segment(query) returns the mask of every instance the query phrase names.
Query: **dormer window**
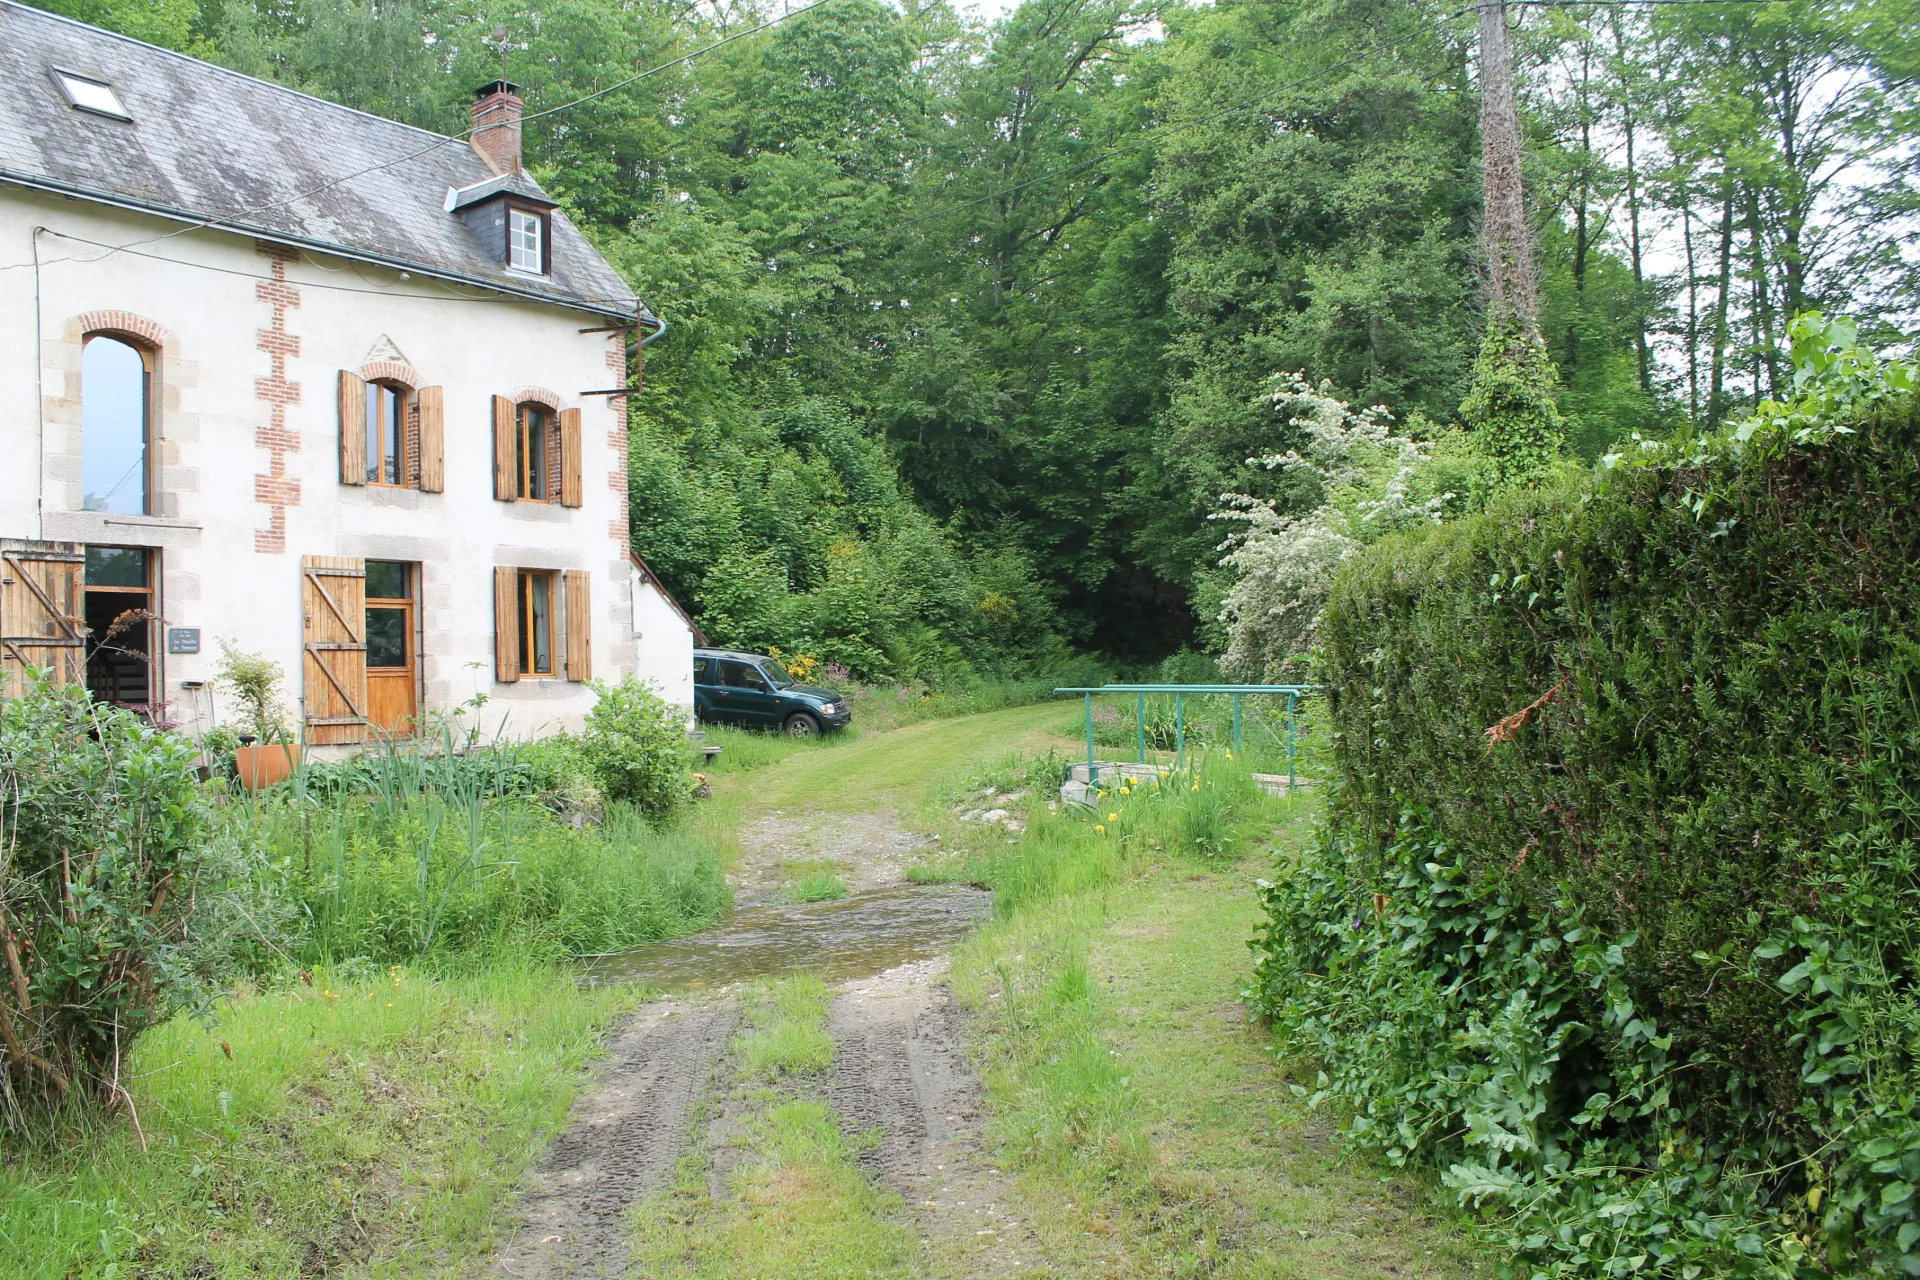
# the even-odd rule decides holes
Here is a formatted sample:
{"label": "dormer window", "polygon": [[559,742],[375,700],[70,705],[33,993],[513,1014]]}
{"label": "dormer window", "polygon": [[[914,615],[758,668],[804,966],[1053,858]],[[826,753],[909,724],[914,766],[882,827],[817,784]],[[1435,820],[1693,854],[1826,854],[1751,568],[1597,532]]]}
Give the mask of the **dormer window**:
{"label": "dormer window", "polygon": [[540,212],[509,206],[507,221],[507,264],[511,269],[538,274],[546,274],[546,217]]}
{"label": "dormer window", "polygon": [[55,68],[53,75],[70,105],[76,109],[125,121],[132,121],[131,116],[110,84]]}
{"label": "dormer window", "polygon": [[466,188],[448,189],[445,209],[461,220],[499,264],[518,275],[551,275],[553,256],[551,211],[557,206],[524,173],[501,174]]}

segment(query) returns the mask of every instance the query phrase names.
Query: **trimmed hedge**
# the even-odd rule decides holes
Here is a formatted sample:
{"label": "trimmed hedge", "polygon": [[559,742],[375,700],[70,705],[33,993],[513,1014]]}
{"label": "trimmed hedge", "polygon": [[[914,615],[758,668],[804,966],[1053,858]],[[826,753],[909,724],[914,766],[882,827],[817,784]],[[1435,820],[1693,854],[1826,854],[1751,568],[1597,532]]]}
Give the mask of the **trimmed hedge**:
{"label": "trimmed hedge", "polygon": [[[1535,1171],[1544,1179],[1580,1165],[1580,1143],[1642,1139],[1631,1174],[1667,1168],[1676,1140],[1692,1171],[1746,1169],[1742,1199],[1760,1226],[1723,1243],[1751,1274],[1920,1273],[1913,1184],[1920,1181],[1920,1129],[1913,1101],[1920,829],[1920,419],[1909,402],[1818,445],[1772,438],[1674,465],[1623,468],[1559,491],[1517,497],[1485,515],[1370,548],[1342,571],[1321,624],[1337,772],[1324,848],[1270,891],[1259,995],[1295,1046],[1339,1058],[1339,1038],[1314,1038],[1361,968],[1387,987],[1413,981],[1378,955],[1433,927],[1435,902],[1550,945],[1440,947],[1420,979],[1447,993],[1419,1006],[1439,1022],[1408,1035],[1431,1060],[1410,1071],[1436,1080],[1489,1061],[1485,1001],[1529,983],[1553,987],[1559,1040],[1538,1070],[1536,1131],[1558,1151]],[[1399,1145],[1411,1160],[1518,1168],[1512,1149],[1462,1129],[1446,1137],[1444,1117]],[[1542,1237],[1525,1256],[1556,1274],[1688,1274],[1657,1238],[1630,1269]],[[1334,1092],[1388,1128],[1389,1097],[1349,1073]],[[1633,1112],[1593,1106],[1650,1071],[1662,1081]],[[1616,946],[1605,962],[1582,950],[1596,936]]]}

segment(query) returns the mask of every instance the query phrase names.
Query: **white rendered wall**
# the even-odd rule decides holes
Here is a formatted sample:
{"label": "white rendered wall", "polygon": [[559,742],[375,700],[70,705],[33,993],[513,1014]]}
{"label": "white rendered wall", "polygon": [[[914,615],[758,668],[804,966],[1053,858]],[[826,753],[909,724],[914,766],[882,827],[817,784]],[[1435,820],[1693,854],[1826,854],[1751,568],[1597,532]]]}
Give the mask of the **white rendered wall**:
{"label": "white rendered wall", "polygon": [[652,578],[635,567],[630,570],[630,589],[633,606],[633,641],[636,678],[651,683],[665,700],[687,710],[690,724],[694,700],[692,673],[694,634],[686,619]]}
{"label": "white rendered wall", "polygon": [[[0,185],[0,347],[0,536],[159,548],[163,566],[159,609],[170,626],[201,628],[201,653],[161,657],[159,678],[174,717],[190,732],[225,718],[217,696],[181,686],[211,680],[221,640],[273,657],[288,674],[288,705],[297,715],[302,666],[301,556],[330,555],[411,561],[421,564],[423,711],[444,711],[484,694],[483,731],[523,738],[578,726],[594,695],[583,685],[549,678],[502,684],[493,679],[493,567],[501,565],[592,573],[594,675],[612,680],[639,667],[662,674],[686,665],[687,639],[651,625],[637,641],[625,535],[624,434],[610,399],[579,394],[621,383],[616,357],[624,335],[578,333],[604,320],[553,305],[521,302],[348,261],[306,255],[281,267],[298,297],[283,307],[285,386],[273,383],[273,264],[248,237],[180,226],[144,216]],[[79,316],[102,311],[131,312],[163,330],[155,386],[154,517],[104,516],[79,509]],[[360,369],[383,336],[403,353],[423,384],[445,388],[445,487],[443,494],[340,485],[337,466],[337,371]],[[492,497],[491,397],[541,387],[582,413],[583,507],[499,502]],[[263,552],[255,535],[272,529],[274,450],[262,444],[278,386],[293,446],[280,451],[285,479],[298,483],[297,500],[283,501],[284,550]],[[137,252],[111,253],[50,231],[110,245],[137,245]]]}

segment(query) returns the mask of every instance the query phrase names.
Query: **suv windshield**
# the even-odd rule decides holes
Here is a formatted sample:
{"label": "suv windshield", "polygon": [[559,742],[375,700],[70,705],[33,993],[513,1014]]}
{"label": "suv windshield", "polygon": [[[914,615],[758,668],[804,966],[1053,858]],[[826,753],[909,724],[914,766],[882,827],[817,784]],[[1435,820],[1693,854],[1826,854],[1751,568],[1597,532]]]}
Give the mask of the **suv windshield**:
{"label": "suv windshield", "polygon": [[780,690],[795,687],[797,682],[793,680],[779,662],[771,660],[760,663],[760,669],[773,688]]}

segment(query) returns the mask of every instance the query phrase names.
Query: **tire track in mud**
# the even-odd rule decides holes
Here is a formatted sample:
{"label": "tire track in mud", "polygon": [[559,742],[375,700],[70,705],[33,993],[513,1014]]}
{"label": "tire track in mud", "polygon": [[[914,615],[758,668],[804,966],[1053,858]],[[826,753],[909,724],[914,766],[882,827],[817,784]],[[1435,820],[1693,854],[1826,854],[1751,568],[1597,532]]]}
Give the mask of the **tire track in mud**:
{"label": "tire track in mud", "polygon": [[523,1207],[523,1227],[517,1240],[497,1256],[495,1272],[512,1280],[614,1280],[627,1274],[630,1254],[625,1215],[644,1196],[662,1184],[686,1144],[693,1109],[726,1049],[739,1017],[732,1001],[663,1001],[645,1007],[614,1039],[596,1082],[578,1097],[561,1132],[536,1166]]}
{"label": "tire track in mud", "polygon": [[862,1166],[902,1197],[937,1274],[968,1277],[1002,1276],[1038,1263],[1039,1244],[1017,1212],[1012,1180],[991,1165],[984,1152],[980,1082],[961,1052],[960,1009],[942,980],[949,963],[943,958],[898,967],[869,979],[847,982],[832,1006],[829,1025],[835,1044],[835,1064],[828,1097],[850,1136],[866,1134],[873,1145],[859,1156]]}

